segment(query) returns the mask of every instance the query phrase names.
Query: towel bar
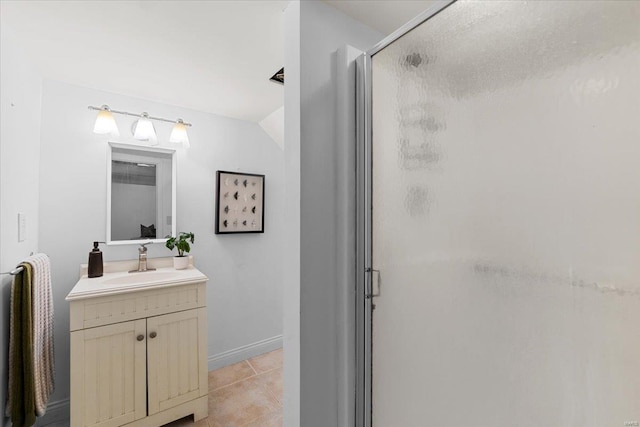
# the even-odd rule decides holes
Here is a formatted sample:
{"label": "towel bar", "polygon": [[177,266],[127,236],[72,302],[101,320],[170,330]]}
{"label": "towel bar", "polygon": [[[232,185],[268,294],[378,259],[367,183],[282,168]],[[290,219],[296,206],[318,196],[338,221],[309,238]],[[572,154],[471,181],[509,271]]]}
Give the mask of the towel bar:
{"label": "towel bar", "polygon": [[[0,273],[1,274],[5,274],[16,275],[24,270],[25,269],[21,266],[20,266],[15,269],[8,272],[6,272]],[[34,254],[33,250],[31,253],[30,251],[30,256],[33,256]]]}
{"label": "towel bar", "polygon": [[25,269],[21,266],[9,272],[0,273],[1,274],[5,274],[16,275],[24,270]]}

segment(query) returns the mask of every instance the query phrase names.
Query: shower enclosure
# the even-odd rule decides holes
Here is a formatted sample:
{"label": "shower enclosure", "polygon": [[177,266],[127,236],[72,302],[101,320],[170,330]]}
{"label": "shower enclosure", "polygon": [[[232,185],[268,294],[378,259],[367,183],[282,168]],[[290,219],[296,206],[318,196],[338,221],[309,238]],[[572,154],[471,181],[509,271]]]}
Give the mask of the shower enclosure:
{"label": "shower enclosure", "polygon": [[359,425],[382,427],[508,426],[563,427],[639,426],[640,416],[640,1],[457,1],[437,4],[359,59],[362,96],[360,175],[359,315]]}

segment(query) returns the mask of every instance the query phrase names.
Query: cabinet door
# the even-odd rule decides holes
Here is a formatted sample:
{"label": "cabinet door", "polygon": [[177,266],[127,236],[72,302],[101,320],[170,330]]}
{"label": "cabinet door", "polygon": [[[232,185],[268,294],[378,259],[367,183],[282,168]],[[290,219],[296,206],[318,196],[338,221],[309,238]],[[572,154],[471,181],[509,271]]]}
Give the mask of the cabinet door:
{"label": "cabinet door", "polygon": [[71,332],[71,427],[84,427],[88,426],[105,427],[118,426],[146,417],[146,319],[139,320]]}
{"label": "cabinet door", "polygon": [[147,319],[148,344],[148,402],[149,416],[156,413],[207,394],[208,385],[207,374],[206,319],[206,308],[200,308],[154,317]]}

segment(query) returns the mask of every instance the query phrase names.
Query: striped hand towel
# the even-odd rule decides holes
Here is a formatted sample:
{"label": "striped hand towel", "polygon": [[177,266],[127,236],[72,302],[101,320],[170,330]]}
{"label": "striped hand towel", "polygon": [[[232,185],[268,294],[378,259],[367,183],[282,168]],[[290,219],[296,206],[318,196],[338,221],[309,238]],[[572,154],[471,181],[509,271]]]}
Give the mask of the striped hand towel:
{"label": "striped hand towel", "polygon": [[[54,363],[53,304],[51,282],[50,261],[46,254],[36,254],[25,260],[22,264],[25,270],[22,274],[30,273],[18,280],[18,275],[12,287],[12,301],[9,364],[9,397],[6,412],[13,418],[12,406],[19,399],[27,402],[32,399],[34,406],[31,410],[37,417],[45,414],[49,398],[54,389],[55,368]],[[14,387],[23,391],[16,396],[11,395]],[[16,323],[20,321],[18,316],[22,317],[22,329]],[[30,289],[25,285],[25,279],[30,282]],[[25,391],[34,396],[24,396]],[[30,414],[26,414],[26,420],[30,419]],[[21,363],[16,362],[18,358],[22,358]],[[13,301],[15,297],[21,301]],[[24,340],[28,335],[29,341]],[[19,285],[23,289],[16,289]],[[27,348],[30,341],[31,348]],[[23,385],[18,385],[21,380]]]}

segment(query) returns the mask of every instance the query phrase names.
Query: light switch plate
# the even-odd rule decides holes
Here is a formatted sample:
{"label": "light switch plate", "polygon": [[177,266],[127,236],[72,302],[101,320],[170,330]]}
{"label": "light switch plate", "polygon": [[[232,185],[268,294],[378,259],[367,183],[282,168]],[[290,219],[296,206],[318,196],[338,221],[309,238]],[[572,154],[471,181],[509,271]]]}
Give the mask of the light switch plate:
{"label": "light switch plate", "polygon": [[26,215],[21,213],[18,213],[18,241],[21,242],[25,241],[27,237],[27,232]]}

